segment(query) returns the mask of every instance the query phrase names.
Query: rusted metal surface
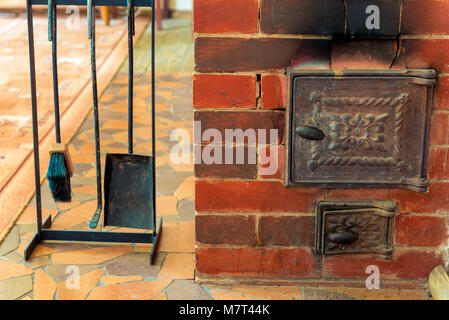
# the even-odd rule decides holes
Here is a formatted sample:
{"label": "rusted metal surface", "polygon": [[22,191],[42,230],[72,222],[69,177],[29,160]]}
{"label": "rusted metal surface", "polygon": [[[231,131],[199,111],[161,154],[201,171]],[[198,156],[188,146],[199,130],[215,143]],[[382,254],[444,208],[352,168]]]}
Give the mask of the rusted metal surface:
{"label": "rusted metal surface", "polygon": [[426,170],[429,118],[435,74],[434,70],[370,70],[344,71],[338,75],[331,71],[300,71],[290,70],[288,80],[290,98],[287,116],[287,167],[286,184],[290,185],[349,188],[358,187],[375,187],[404,188],[420,192],[426,191],[428,185]]}
{"label": "rusted metal surface", "polygon": [[375,253],[379,254],[386,259],[390,258],[393,252],[392,243],[392,235],[393,233],[392,224],[396,206],[394,201],[382,201],[370,200],[364,201],[358,200],[354,201],[334,200],[318,201],[316,212],[316,240],[315,247],[317,252],[325,255],[351,253]]}
{"label": "rusted metal surface", "polygon": [[153,215],[154,215],[152,203],[153,192],[152,177],[153,176],[152,167],[153,157],[131,154],[106,154],[104,191],[105,193],[104,220],[104,226],[115,226],[154,230]]}

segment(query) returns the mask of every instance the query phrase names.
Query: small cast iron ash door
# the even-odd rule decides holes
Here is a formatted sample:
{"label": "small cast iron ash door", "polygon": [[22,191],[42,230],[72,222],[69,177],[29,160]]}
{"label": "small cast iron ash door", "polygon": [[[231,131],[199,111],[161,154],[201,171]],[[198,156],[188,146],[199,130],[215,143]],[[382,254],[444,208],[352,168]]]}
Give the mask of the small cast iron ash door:
{"label": "small cast iron ash door", "polygon": [[396,207],[395,201],[365,200],[322,200],[317,202],[316,211],[316,229],[315,248],[316,252],[325,255],[339,254],[370,253],[380,254],[385,259],[390,259],[393,252],[392,240],[393,236],[393,220],[395,215]]}
{"label": "small cast iron ash door", "polygon": [[420,192],[426,191],[428,184],[426,177],[426,166],[429,112],[431,103],[435,74],[434,70],[349,70],[337,75],[332,70],[320,71],[303,71],[289,70],[288,75],[290,103],[287,115],[288,128],[286,185],[290,185],[350,188],[357,187],[386,187],[405,188]]}

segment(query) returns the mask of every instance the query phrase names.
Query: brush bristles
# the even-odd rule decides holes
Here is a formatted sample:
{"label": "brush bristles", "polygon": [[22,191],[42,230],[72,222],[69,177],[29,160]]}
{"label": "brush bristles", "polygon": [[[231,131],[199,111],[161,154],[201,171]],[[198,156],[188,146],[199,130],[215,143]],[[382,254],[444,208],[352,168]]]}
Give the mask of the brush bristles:
{"label": "brush bristles", "polygon": [[65,158],[63,153],[53,153],[51,156],[49,165],[47,173],[47,179],[49,182],[49,186],[53,197],[56,202],[71,202],[71,191],[70,176],[65,162]]}

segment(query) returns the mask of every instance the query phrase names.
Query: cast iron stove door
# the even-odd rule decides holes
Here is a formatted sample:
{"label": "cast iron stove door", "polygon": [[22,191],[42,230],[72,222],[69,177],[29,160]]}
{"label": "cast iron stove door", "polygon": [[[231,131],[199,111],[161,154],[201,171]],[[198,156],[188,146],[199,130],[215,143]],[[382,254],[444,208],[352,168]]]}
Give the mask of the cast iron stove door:
{"label": "cast iron stove door", "polygon": [[338,75],[330,71],[299,71],[291,70],[288,77],[290,98],[290,105],[287,114],[288,131],[287,154],[287,185],[334,187],[388,187],[405,188],[421,192],[426,190],[428,184],[426,172],[428,121],[435,74],[434,70],[371,70],[345,71]]}
{"label": "cast iron stove door", "polygon": [[379,254],[386,259],[390,259],[393,252],[392,242],[393,232],[392,226],[397,204],[393,201],[365,200],[322,200],[317,203],[316,214],[316,233],[315,246],[316,252],[326,255],[338,254],[371,253]]}

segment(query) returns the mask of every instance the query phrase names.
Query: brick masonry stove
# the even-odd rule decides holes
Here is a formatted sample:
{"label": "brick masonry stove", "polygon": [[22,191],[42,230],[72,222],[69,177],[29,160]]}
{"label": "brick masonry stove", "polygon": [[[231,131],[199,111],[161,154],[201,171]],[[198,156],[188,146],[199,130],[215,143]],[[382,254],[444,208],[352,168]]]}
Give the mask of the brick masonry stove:
{"label": "brick masonry stove", "polygon": [[[204,281],[285,282],[326,282],[339,280],[362,285],[367,277],[367,266],[379,266],[381,283],[402,286],[421,283],[435,266],[448,262],[449,161],[449,0],[194,0],[195,70],[193,83],[194,117],[201,125],[200,135],[209,129],[224,137],[227,129],[255,129],[258,142],[243,141],[245,152],[258,151],[255,163],[246,158],[243,164],[208,164],[203,162],[195,165],[196,215],[196,277]],[[267,175],[261,170],[271,165],[270,146],[277,150],[278,170]],[[209,141],[203,137],[199,150],[222,150],[223,160],[226,148],[223,141],[213,141],[214,148],[206,146]],[[278,129],[277,139],[262,136],[259,129]],[[378,8],[380,20],[372,18]],[[349,159],[328,159],[338,155]],[[231,147],[234,152],[241,141]]]}

